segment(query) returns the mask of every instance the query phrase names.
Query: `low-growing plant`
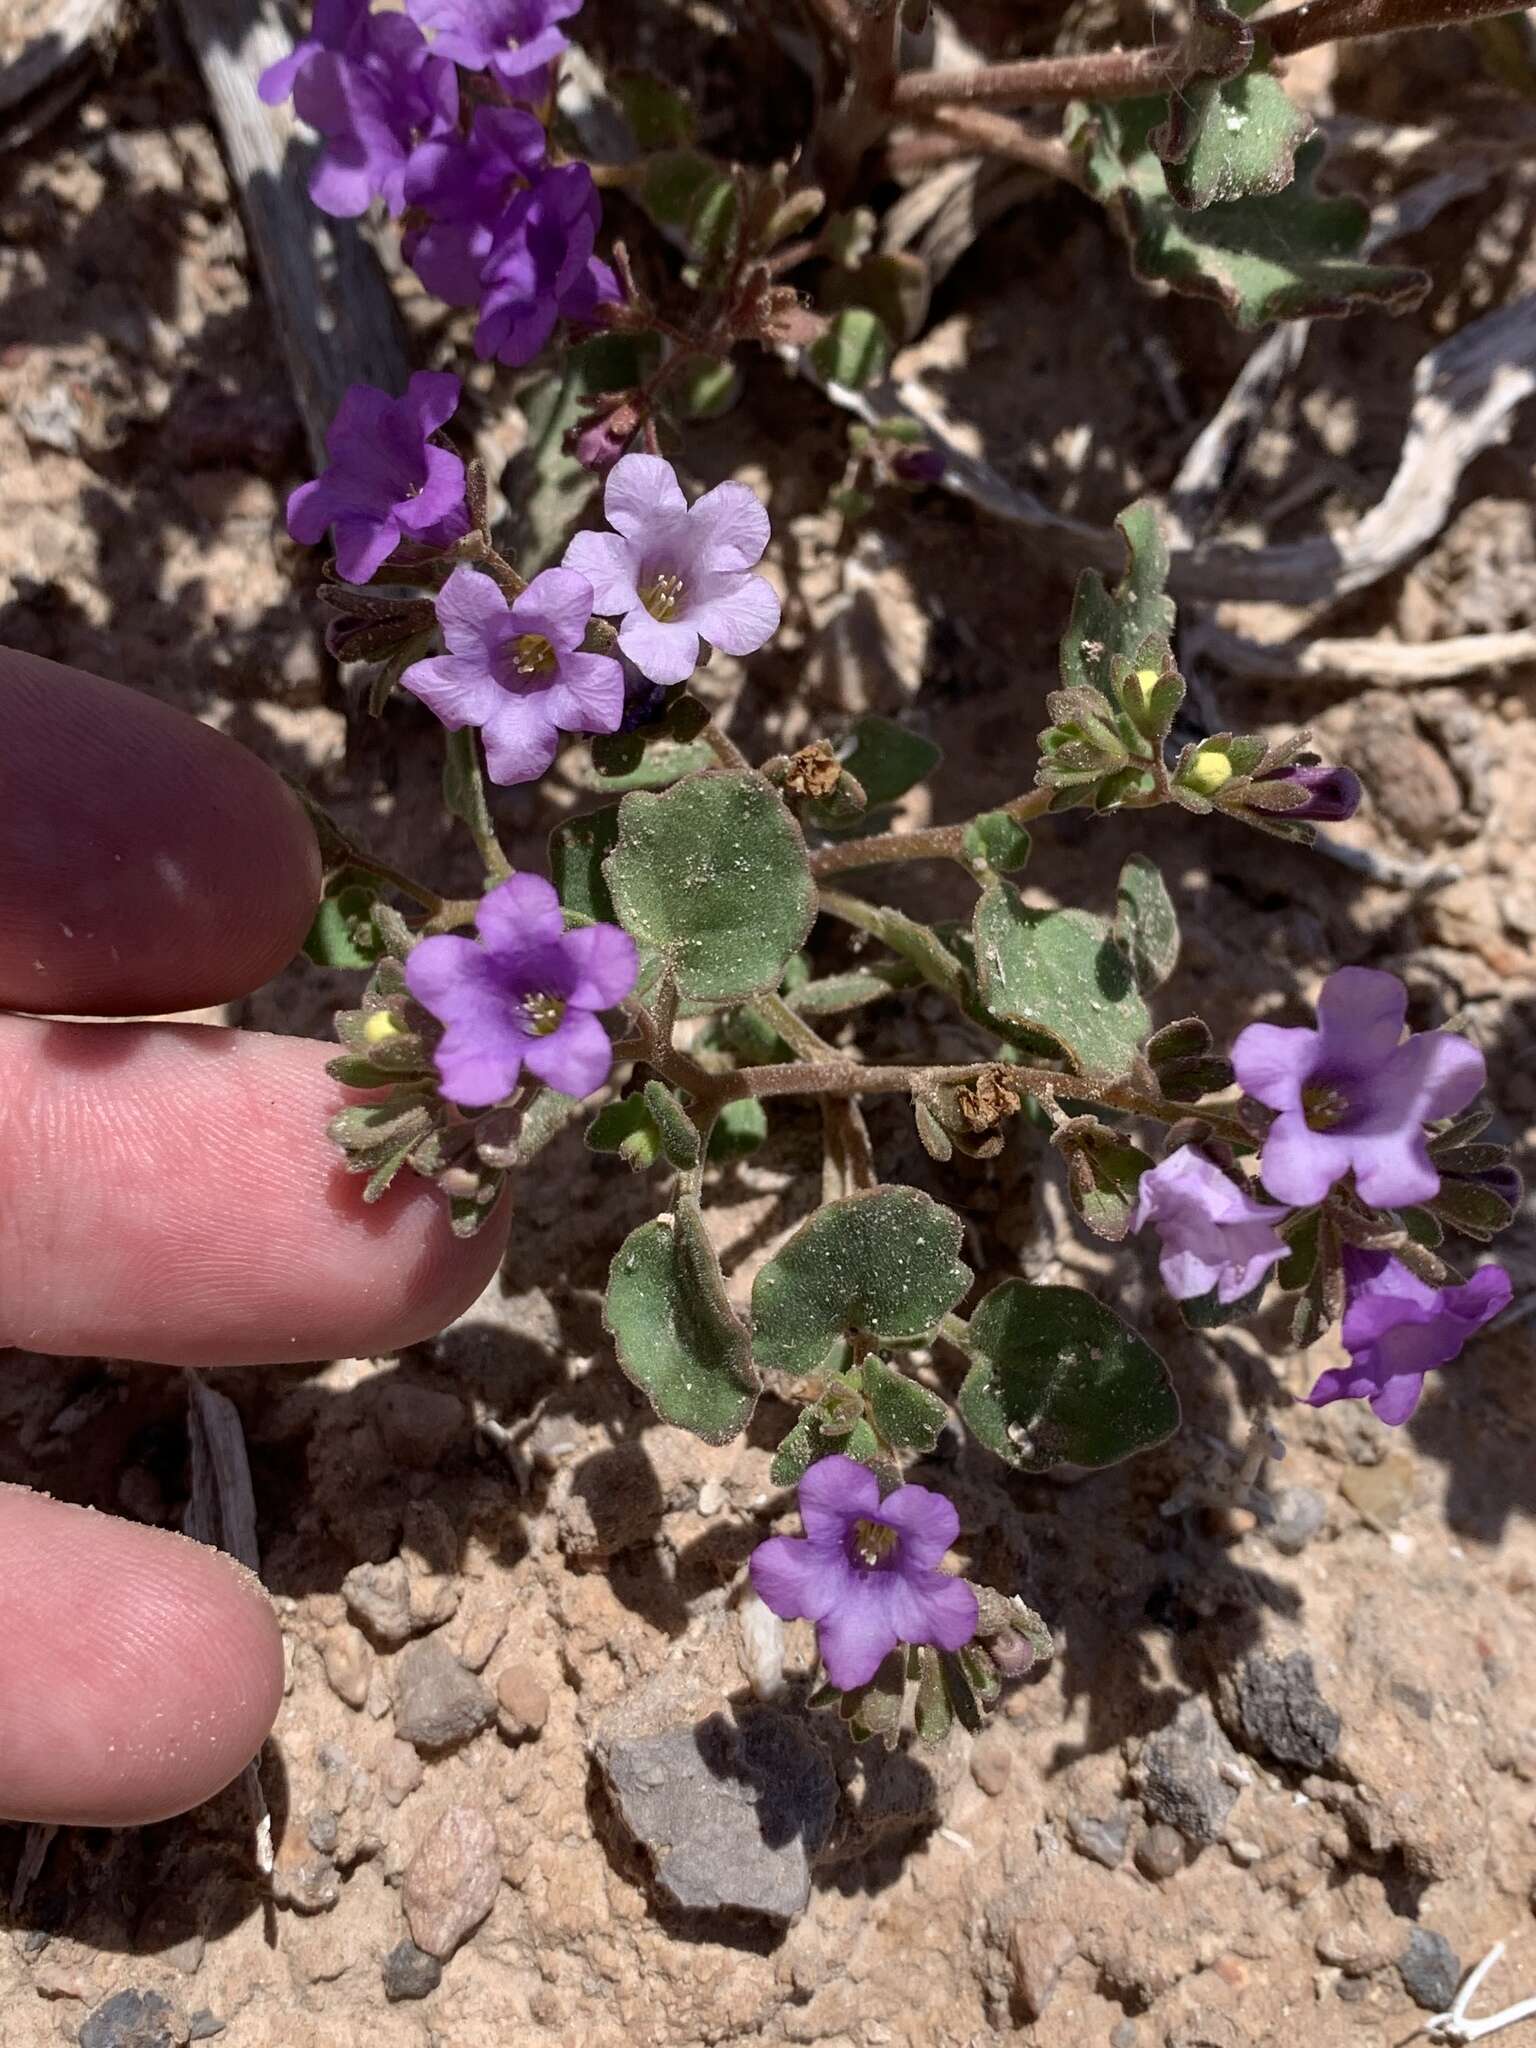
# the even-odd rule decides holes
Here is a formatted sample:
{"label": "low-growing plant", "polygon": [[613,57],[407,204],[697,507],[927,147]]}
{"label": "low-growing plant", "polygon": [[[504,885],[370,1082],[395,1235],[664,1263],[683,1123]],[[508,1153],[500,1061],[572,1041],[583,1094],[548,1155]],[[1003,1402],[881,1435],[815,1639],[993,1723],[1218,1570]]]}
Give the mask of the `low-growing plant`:
{"label": "low-growing plant", "polygon": [[[1123,513],[1124,573],[1080,575],[1037,748],[1012,799],[969,818],[908,830],[891,812],[939,761],[918,733],[873,715],[767,760],[749,760],[689,683],[714,649],[747,658],[779,629],[765,505],[738,481],[691,498],[662,447],[732,401],[740,346],[761,344],[838,389],[880,378],[923,282],[902,259],[873,255],[869,217],[849,202],[865,159],[999,149],[1080,183],[1123,227],[1138,275],[1218,301],[1242,323],[1415,301],[1427,280],[1365,259],[1361,208],[1314,191],[1319,146],[1285,93],[1276,59],[1321,39],[1481,15],[1475,0],[1319,0],[1260,19],[1202,0],[1173,41],[951,73],[902,70],[901,35],[925,10],[890,0],[819,0],[813,13],[843,72],[797,169],[724,164],[699,146],[688,106],[654,78],[614,80],[634,147],[625,163],[588,166],[555,92],[573,0],[408,0],[405,15],[319,0],[312,35],[265,81],[324,136],[312,196],[337,214],[384,203],[427,290],[476,314],[475,353],[518,369],[554,355],[520,387],[532,440],[509,474],[506,527],[492,531],[485,478],[453,445],[459,379],[421,371],[400,397],[356,386],[334,420],[325,472],[289,501],[293,536],[332,543],[330,647],[363,670],[374,715],[404,691],[445,727],[443,801],[476,844],[484,892],[455,899],[383,862],[317,814],[328,884],[309,950],[325,964],[370,970],[331,1071],[358,1095],[330,1128],[371,1201],[407,1170],[438,1184],[452,1230],[477,1232],[566,1125],[656,1182],[657,1215],[614,1248],[605,1312],[618,1363],[666,1422],[720,1444],[744,1431],[765,1388],[794,1405],[772,1478],[799,1493],[805,1536],[761,1543],[750,1573],[770,1608],[818,1623],[828,1702],[863,1736],[976,1724],[1008,1678],[1050,1652],[1050,1632],[1013,1589],[971,1584],[941,1568],[960,1523],[938,1490],[902,1481],[955,1419],[1015,1472],[1102,1468],[1164,1441],[1180,1422],[1168,1368],[1111,1305],[1080,1287],[1008,1278],[976,1301],[957,1208],[884,1177],[863,1111],[877,1095],[905,1102],[940,1186],[956,1155],[994,1156],[1015,1119],[1037,1122],[1082,1229],[1113,1243],[1150,1228],[1166,1286],[1196,1329],[1224,1324],[1284,1293],[1298,1347],[1340,1321],[1348,1365],[1322,1372],[1307,1400],[1363,1399],[1390,1425],[1511,1294],[1499,1268],[1452,1269],[1446,1233],[1482,1244],[1511,1221],[1520,1186],[1479,1111],[1483,1055],[1452,1031],[1405,1034],[1407,990],[1392,974],[1345,965],[1325,981],[1314,1025],[1251,1023],[1225,1048],[1200,1018],[1156,1015],[1180,948],[1177,910],[1152,858],[1135,852],[1095,911],[1044,906],[1017,879],[1034,861],[1049,878],[1058,813],[1179,810],[1301,844],[1359,804],[1358,780],[1298,736],[1171,739],[1184,697],[1160,518],[1149,501]],[[717,1169],[761,1144],[786,1097],[821,1107],[824,1199],[756,1272],[749,1312],[728,1294],[706,1219]],[[511,871],[488,788],[534,781],[570,735],[584,735],[602,802],[554,830],[546,875]],[[884,490],[936,483],[944,462],[901,421],[855,427],[835,507],[856,521]],[[877,1016],[883,1042],[924,991],[950,1005],[975,1054],[957,1063],[872,1058],[860,1039]],[[882,869],[958,867],[975,890],[967,918],[922,918],[878,900]],[[599,185],[622,188],[656,226],[654,244],[601,259]],[[1066,106],[1060,138],[985,111],[1001,104]]]}

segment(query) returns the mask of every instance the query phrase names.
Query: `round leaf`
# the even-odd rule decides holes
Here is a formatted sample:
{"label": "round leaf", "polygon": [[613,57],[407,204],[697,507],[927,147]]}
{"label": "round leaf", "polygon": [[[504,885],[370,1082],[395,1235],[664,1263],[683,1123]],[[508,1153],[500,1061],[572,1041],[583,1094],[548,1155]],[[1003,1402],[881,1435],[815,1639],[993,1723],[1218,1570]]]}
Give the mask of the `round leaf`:
{"label": "round leaf", "polygon": [[618,842],[602,866],[619,920],[644,948],[667,960],[685,999],[730,1003],[777,987],[786,963],[810,932],[816,897],[801,832],[770,783],[755,773],[707,773],[686,778],[664,794],[632,793],[620,805]]}
{"label": "round leaf", "polygon": [[962,1232],[959,1218],[917,1189],[890,1186],[830,1203],[810,1218],[759,1273],[753,1289],[754,1352],[760,1363],[796,1374],[819,1368],[839,1336],[862,1335],[884,1345],[926,1342],[965,1293],[973,1277],[957,1257]]}
{"label": "round leaf", "polygon": [[974,938],[979,994],[986,1011],[1015,1028],[1043,1034],[1060,1046],[1079,1072],[1113,1076],[1127,1072],[1152,1020],[1137,990],[1130,962],[1104,922],[1078,910],[1037,911],[1026,907],[1014,886],[1000,881],[984,892],[975,912]]}
{"label": "round leaf", "polygon": [[624,1371],[649,1397],[661,1418],[714,1443],[726,1443],[746,1425],[757,1398],[747,1331],[727,1301],[719,1269],[696,1202],[683,1197],[672,1216],[643,1225],[626,1239],[611,1264],[604,1315]]}
{"label": "round leaf", "polygon": [[1008,1281],[988,1295],[970,1321],[967,1348],[974,1362],[959,1394],[959,1410],[977,1437],[1017,1470],[1040,1471],[1064,1464],[1095,1468],[1113,1464],[1168,1437],[1180,1423],[1179,1403],[1163,1363],[1147,1344],[1102,1303],[1080,1289]]}
{"label": "round leaf", "polygon": [[1114,935],[1130,958],[1137,982],[1143,991],[1150,993],[1167,980],[1178,963],[1180,939],[1177,915],[1159,869],[1145,854],[1134,854],[1125,862],[1119,877]]}

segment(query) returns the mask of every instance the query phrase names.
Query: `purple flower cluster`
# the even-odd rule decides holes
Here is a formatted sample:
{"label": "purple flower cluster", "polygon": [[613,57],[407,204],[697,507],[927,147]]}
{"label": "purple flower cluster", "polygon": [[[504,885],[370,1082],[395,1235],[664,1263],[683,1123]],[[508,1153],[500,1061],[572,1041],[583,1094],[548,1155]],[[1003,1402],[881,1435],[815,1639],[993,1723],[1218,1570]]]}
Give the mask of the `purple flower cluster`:
{"label": "purple flower cluster", "polygon": [[[449,303],[479,309],[475,347],[480,356],[520,366],[541,349],[560,319],[586,324],[619,295],[614,274],[594,253],[601,206],[585,164],[549,165],[544,127],[525,106],[549,97],[552,65],[568,44],[557,24],[577,11],[579,0],[407,0],[407,14],[370,12],[369,0],[317,0],[311,34],[261,78],[261,95],[271,104],[292,95],[296,110],[325,140],[309,189],[317,205],[334,215],[358,216],[377,198],[396,216],[411,209],[404,252],[429,290]],[[462,119],[459,69],[477,75],[472,119]]]}
{"label": "purple flower cluster", "polygon": [[635,984],[638,962],[634,940],[616,926],[601,923],[567,931],[557,893],[549,882],[531,874],[516,874],[483,897],[476,919],[480,943],[450,933],[423,938],[408,954],[405,977],[412,996],[445,1027],[434,1057],[445,1094],[463,1107],[477,1108],[503,1101],[516,1087],[524,1071],[569,1096],[585,1097],[603,1084],[612,1062],[611,1043],[597,1013],[621,1002]]}
{"label": "purple flower cluster", "polygon": [[[1240,1034],[1233,1048],[1233,1070],[1247,1093],[1276,1112],[1259,1154],[1263,1186],[1287,1206],[1264,1204],[1191,1146],[1177,1150],[1140,1180],[1134,1227],[1154,1226],[1162,1243],[1161,1272],[1171,1294],[1185,1301],[1212,1293],[1227,1306],[1246,1295],[1285,1253],[1279,1229],[1296,1208],[1317,1205],[1350,1173],[1362,1201],[1387,1208],[1422,1204],[1438,1194],[1441,1176],[1430,1155],[1425,1124],[1460,1112],[1484,1084],[1485,1064],[1477,1048],[1453,1033],[1439,1031],[1403,1037],[1408,992],[1388,973],[1350,967],[1331,976],[1320,993],[1317,1029],[1251,1025]],[[1323,1373],[1306,1399],[1317,1406],[1342,1398],[1366,1398],[1381,1421],[1400,1424],[1414,1411],[1426,1371],[1452,1362],[1470,1335],[1509,1304],[1509,1277],[1495,1267],[1482,1268],[1469,1282],[1435,1289],[1395,1258],[1348,1247],[1343,1255],[1346,1302],[1341,1334],[1351,1365]],[[1519,1193],[1514,1174],[1495,1167],[1499,1192]]]}
{"label": "purple flower cluster", "polygon": [[936,1568],[959,1534],[959,1517],[951,1501],[919,1485],[904,1485],[882,1499],[876,1474],[849,1457],[835,1454],[812,1465],[800,1482],[799,1502],[805,1538],[772,1537],[753,1551],[748,1568],[755,1591],[769,1608],[784,1619],[803,1618],[817,1622],[820,1654],[830,1682],[845,1691],[867,1684],[891,1650],[902,1644],[922,1644],[954,1652],[972,1640],[978,1621],[977,1599],[970,1587]]}

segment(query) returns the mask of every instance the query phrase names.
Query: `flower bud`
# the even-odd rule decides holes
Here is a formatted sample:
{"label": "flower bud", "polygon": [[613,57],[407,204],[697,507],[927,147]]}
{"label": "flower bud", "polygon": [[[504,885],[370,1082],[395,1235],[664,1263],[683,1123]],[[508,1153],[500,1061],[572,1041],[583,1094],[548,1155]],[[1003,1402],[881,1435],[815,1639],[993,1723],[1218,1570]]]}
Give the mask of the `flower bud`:
{"label": "flower bud", "polygon": [[1338,765],[1317,764],[1309,766],[1296,765],[1258,777],[1257,781],[1268,783],[1289,782],[1307,793],[1307,801],[1284,812],[1284,817],[1290,821],[1340,822],[1353,818],[1361,801],[1362,787],[1358,778],[1351,770]]}
{"label": "flower bud", "polygon": [[605,474],[623,456],[641,425],[644,414],[638,391],[600,394],[586,414],[565,436],[564,449],[584,468],[595,474]]}
{"label": "flower bud", "polygon": [[915,486],[938,484],[943,479],[945,472],[945,458],[939,450],[929,447],[904,450],[895,456],[891,464],[892,473],[901,482]]}
{"label": "flower bud", "polygon": [[1180,782],[1195,794],[1208,798],[1214,796],[1232,778],[1234,771],[1229,756],[1219,748],[1202,748],[1197,752],[1179,777]]}

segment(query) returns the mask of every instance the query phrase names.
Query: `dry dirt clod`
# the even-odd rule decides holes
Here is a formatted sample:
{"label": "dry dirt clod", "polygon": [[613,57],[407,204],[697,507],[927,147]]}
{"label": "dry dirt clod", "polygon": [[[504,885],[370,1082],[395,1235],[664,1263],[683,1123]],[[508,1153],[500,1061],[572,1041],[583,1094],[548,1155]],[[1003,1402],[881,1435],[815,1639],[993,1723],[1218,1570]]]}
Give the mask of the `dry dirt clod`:
{"label": "dry dirt clod", "polygon": [[526,1665],[510,1665],[499,1674],[496,1685],[499,1724],[503,1733],[515,1741],[538,1735],[544,1728],[550,1704],[548,1692]]}
{"label": "dry dirt clod", "polygon": [[390,1743],[380,1770],[380,1785],[385,1798],[392,1807],[397,1807],[423,1782],[424,1768],[421,1758],[413,1747],[402,1739],[397,1738]]}
{"label": "dry dirt clod", "polygon": [[501,1643],[508,1625],[508,1612],[503,1606],[483,1611],[472,1619],[465,1630],[459,1651],[460,1660],[470,1671],[482,1671]]}
{"label": "dry dirt clod", "polygon": [[1012,1753],[1007,1729],[996,1727],[979,1738],[970,1758],[971,1775],[980,1789],[993,1798],[1000,1796],[1006,1788],[1012,1767]]}
{"label": "dry dirt clod", "polygon": [[495,1706],[488,1689],[459,1663],[442,1643],[430,1640],[413,1644],[400,1655],[394,1668],[394,1718],[396,1733],[422,1751],[444,1749],[473,1737],[494,1718]]}
{"label": "dry dirt clod", "polygon": [[1306,1770],[1319,1770],[1337,1752],[1341,1731],[1340,1717],[1318,1692],[1312,1658],[1299,1650],[1281,1660],[1252,1656],[1244,1663],[1237,1683],[1237,1713],[1242,1737],[1249,1752]]}
{"label": "dry dirt clod", "polygon": [[339,1698],[353,1709],[361,1709],[366,1702],[372,1670],[372,1652],[362,1632],[348,1623],[328,1631],[321,1645],[321,1657],[327,1680]]}
{"label": "dry dirt clod", "polygon": [[1308,1487],[1286,1487],[1273,1497],[1274,1517],[1267,1530],[1269,1541],[1286,1556],[1298,1556],[1321,1530],[1326,1520],[1327,1506],[1321,1494]]}
{"label": "dry dirt clod", "polygon": [[179,2021],[173,2007],[160,1994],[129,1989],[114,1994],[87,2017],[79,2031],[80,2048],[177,2048],[188,2039],[185,2023]]}
{"label": "dry dirt clod", "polygon": [[1393,1451],[1375,1465],[1354,1467],[1346,1472],[1340,1483],[1341,1492],[1369,1525],[1384,1532],[1395,1527],[1410,1504],[1413,1496],[1415,1465],[1411,1455]]}
{"label": "dry dirt clod", "polygon": [[1239,1789],[1224,1768],[1238,1764],[1236,1754],[1209,1712],[1197,1699],[1186,1699],[1171,1724],[1147,1740],[1139,1765],[1143,1806],[1151,1818],[1168,1824],[1191,1842],[1207,1843],[1220,1840]]}
{"label": "dry dirt clod", "polygon": [[446,1961],[491,1912],[501,1883],[501,1864],[493,1825],[479,1809],[460,1804],[445,1811],[424,1834],[405,1873],[402,1901],[414,1943],[429,1956]]}
{"label": "dry dirt clod", "polygon": [[381,1437],[392,1458],[412,1470],[434,1471],[467,1428],[465,1404],[454,1394],[407,1379],[398,1370],[382,1385],[375,1413]]}
{"label": "dry dirt clod", "polygon": [[417,1628],[411,1609],[411,1582],[403,1559],[395,1557],[382,1564],[364,1563],[351,1568],[343,1580],[341,1590],[350,1614],[377,1641],[391,1648],[407,1641]]}
{"label": "dry dirt clod", "polygon": [[1050,2002],[1064,1967],[1077,1950],[1076,1936],[1063,1924],[1022,1919],[1015,1923],[1009,1935],[1008,1954],[1017,2003],[1029,2020],[1040,2020]]}
{"label": "dry dirt clod", "polygon": [[409,1939],[404,1939],[384,1957],[381,1972],[385,1998],[392,2003],[417,2000],[427,1997],[441,1982],[442,1966],[435,1956],[429,1955]]}

